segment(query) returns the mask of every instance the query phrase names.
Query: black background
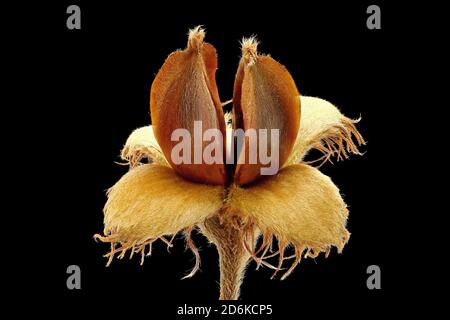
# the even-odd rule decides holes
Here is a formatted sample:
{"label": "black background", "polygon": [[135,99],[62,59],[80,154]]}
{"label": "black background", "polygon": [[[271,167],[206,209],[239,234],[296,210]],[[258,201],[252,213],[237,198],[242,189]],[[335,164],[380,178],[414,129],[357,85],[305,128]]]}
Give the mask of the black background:
{"label": "black background", "polygon": [[[32,98],[39,102],[24,110],[33,126],[32,139],[40,142],[31,144],[29,152],[35,156],[34,196],[18,205],[34,204],[38,210],[30,219],[30,225],[36,232],[33,249],[27,254],[36,273],[25,271],[25,282],[34,282],[35,297],[45,296],[45,302],[38,307],[47,310],[59,305],[72,312],[96,311],[114,315],[116,311],[142,311],[149,315],[162,314],[158,319],[175,319],[176,306],[186,303],[203,304],[216,302],[218,295],[218,262],[216,250],[200,234],[194,237],[201,249],[202,269],[191,279],[179,280],[193,265],[193,254],[184,251],[184,241],[179,237],[169,255],[164,245],[155,245],[152,256],[140,267],[138,259],[115,261],[106,269],[104,255],[109,246],[94,242],[92,236],[103,230],[102,209],[106,199],[105,190],[114,184],[128,169],[115,163],[128,134],[134,129],[149,124],[149,91],[153,78],[169,53],[186,45],[188,29],[202,24],[207,30],[206,40],[217,48],[219,63],[217,81],[222,102],[232,97],[233,81],[240,55],[239,40],[244,36],[256,35],[260,41],[259,51],[269,54],[288,68],[302,94],[321,97],[336,104],[345,115],[354,118],[363,116],[358,128],[368,142],[362,149],[364,156],[352,156],[350,160],[324,165],[321,170],[332,178],[340,189],[350,209],[348,228],[352,235],[341,256],[333,251],[329,258],[305,259],[285,281],[270,280],[271,270],[255,270],[254,262],[249,266],[241,293],[242,303],[266,303],[274,305],[274,319],[310,311],[340,315],[361,315],[358,306],[373,315],[395,304],[405,276],[403,266],[408,263],[398,248],[404,245],[396,236],[404,210],[395,193],[404,182],[400,174],[393,174],[403,151],[391,139],[399,125],[396,117],[404,106],[394,104],[403,57],[399,50],[410,35],[398,20],[402,12],[381,2],[382,30],[366,29],[366,7],[373,2],[338,3],[250,2],[144,3],[64,1],[39,7],[45,14],[26,43],[35,65],[25,84],[30,87],[18,99]],[[82,290],[66,289],[66,267],[72,264],[80,265],[82,272]],[[82,30],[67,30],[66,25],[66,7],[77,3],[81,9]],[[366,268],[372,264],[380,265],[382,273],[382,290],[368,290]]]}

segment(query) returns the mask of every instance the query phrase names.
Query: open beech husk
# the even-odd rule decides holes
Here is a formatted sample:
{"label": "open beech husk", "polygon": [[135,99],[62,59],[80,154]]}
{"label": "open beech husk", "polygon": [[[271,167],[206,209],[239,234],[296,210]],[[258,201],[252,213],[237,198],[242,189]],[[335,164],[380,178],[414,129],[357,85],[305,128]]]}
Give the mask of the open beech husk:
{"label": "open beech husk", "polygon": [[[194,136],[194,121],[201,121],[202,129],[201,135],[208,129],[218,129],[225,137],[225,122],[216,84],[215,77],[217,66],[216,50],[212,45],[203,42],[205,32],[200,27],[190,31],[187,48],[180,51],[176,51],[169,55],[154,80],[151,89],[150,105],[154,134],[166,158],[174,169],[182,176],[193,181],[209,184],[223,185],[227,182],[224,162],[215,164],[205,164],[203,157],[194,160],[195,150],[202,152],[206,146],[212,143],[208,141],[202,142],[202,136],[198,144],[191,143],[191,159],[190,163],[175,164],[172,160],[171,154],[174,146],[180,142],[170,140],[175,129],[186,129],[190,134],[193,142]],[[221,158],[225,159],[223,139],[214,139],[213,143],[218,145],[216,150],[221,150],[222,154]]]}
{"label": "open beech husk", "polygon": [[[153,165],[144,165],[127,173],[108,193],[108,201],[105,207],[105,234],[110,236],[98,238],[114,245],[108,255],[110,263],[114,255],[122,258],[125,251],[144,253],[145,246],[160,238],[166,241],[161,235],[172,235],[179,231],[184,231],[188,247],[195,252],[199,266],[199,255],[190,237],[190,231],[198,223],[204,232],[208,233],[204,226],[207,220],[216,221],[219,216],[225,233],[231,226],[240,233],[236,236],[243,241],[242,245],[258,264],[272,268],[277,272],[286,259],[283,252],[289,247],[294,247],[294,262],[282,278],[286,277],[302,257],[313,257],[322,252],[328,253],[334,245],[340,252],[350,236],[345,227],[348,212],[337,188],[328,177],[313,168],[301,163],[308,150],[316,148],[324,152],[328,160],[331,156],[347,157],[349,153],[360,154],[356,146],[365,143],[354,125],[357,121],[346,117],[332,104],[322,99],[302,96],[302,126],[292,153],[284,168],[276,176],[264,177],[249,186],[233,185],[227,189],[191,183],[172,173],[167,163],[162,158],[162,152],[152,133],[152,126],[135,129],[127,140],[121,155],[129,161],[131,169],[147,157]],[[192,217],[196,223],[183,223],[174,227],[164,219],[179,221],[176,212],[182,216],[203,207],[201,203],[209,207],[208,202],[213,204],[210,210],[202,211]],[[215,243],[223,258],[232,255],[227,253],[230,240],[221,243],[218,236],[209,239]],[[238,286],[228,281],[221,288],[232,295],[238,294]],[[244,270],[245,253],[231,260],[237,261],[235,267]],[[242,272],[235,275],[226,272],[223,279],[234,278],[238,284],[242,279]],[[151,227],[141,229],[142,221],[157,222],[153,227],[160,226],[155,230]],[[266,261],[277,254],[280,266],[273,266]],[[255,247],[259,233],[255,233],[255,228],[262,233],[261,247]],[[276,238],[280,247],[275,253],[270,251]],[[169,213],[164,201],[173,209],[174,216]],[[232,121],[229,113],[224,116],[228,124]],[[193,201],[184,201],[191,196]],[[219,226],[215,221],[215,227],[219,231]],[[204,198],[199,192],[206,192]],[[197,266],[189,276],[193,276]],[[134,200],[143,198],[143,202]],[[175,188],[170,186],[180,184]],[[144,192],[148,187],[148,194]]]}
{"label": "open beech husk", "polygon": [[[234,129],[257,129],[268,129],[267,146],[268,154],[274,152],[274,148],[278,149],[279,155],[278,167],[282,167],[290,154],[298,133],[300,122],[300,106],[299,93],[293,79],[285,67],[270,57],[257,54],[257,41],[253,38],[242,40],[242,56],[235,79],[233,101],[234,123]],[[237,165],[234,178],[235,183],[241,185],[253,182],[261,175],[261,167],[266,167],[258,159],[258,163],[254,164],[249,163],[250,140],[246,135],[243,149],[238,156],[241,160]],[[279,145],[271,140],[270,129],[279,129]],[[258,143],[264,141],[258,130]]]}
{"label": "open beech husk", "polygon": [[[130,169],[107,193],[108,198],[104,208],[104,235],[95,235],[96,239],[111,244],[111,250],[107,255],[109,265],[114,257],[121,259],[128,253],[130,258],[139,252],[142,264],[145,256],[150,254],[152,243],[158,239],[170,246],[175,235],[183,234],[187,248],[192,250],[196,259],[195,266],[186,277],[193,276],[200,266],[200,254],[191,237],[191,232],[196,228],[215,245],[219,254],[220,276],[220,299],[234,300],[239,298],[241,284],[249,261],[254,260],[257,267],[264,266],[274,270],[274,276],[283,269],[282,280],[291,273],[302,258],[317,257],[322,251],[327,257],[334,246],[340,253],[348,241],[350,234],[346,227],[348,211],[337,186],[325,175],[305,162],[305,156],[311,148],[323,152],[322,163],[332,158],[345,159],[352,153],[359,154],[358,146],[366,143],[354,125],[359,121],[345,117],[333,104],[319,98],[300,97],[294,81],[286,68],[271,58],[257,53],[257,42],[253,37],[242,42],[242,56],[235,79],[233,102],[233,116],[223,114],[215,81],[217,62],[215,49],[203,41],[205,34],[201,28],[190,30],[187,48],[173,53],[167,58],[152,84],[151,99],[152,125],[137,129],[128,138],[120,156],[129,164]],[[201,135],[208,129],[218,129],[223,138],[211,143],[224,153],[234,154],[238,163],[234,166],[202,162],[195,164],[196,148],[204,149],[212,141],[202,141],[191,145],[191,163],[174,163],[171,150],[179,141],[170,141],[173,130],[184,129],[194,139],[194,121],[202,121]],[[268,148],[269,156],[279,148],[279,170],[272,175],[263,175],[261,170],[268,165],[261,162],[249,163],[250,139],[246,136],[243,150],[235,150],[236,142],[233,130],[279,129],[279,144],[270,141],[271,132],[267,132],[269,141],[262,141]],[[258,131],[258,150],[262,137]],[[272,258],[278,258],[278,262],[272,263]]]}

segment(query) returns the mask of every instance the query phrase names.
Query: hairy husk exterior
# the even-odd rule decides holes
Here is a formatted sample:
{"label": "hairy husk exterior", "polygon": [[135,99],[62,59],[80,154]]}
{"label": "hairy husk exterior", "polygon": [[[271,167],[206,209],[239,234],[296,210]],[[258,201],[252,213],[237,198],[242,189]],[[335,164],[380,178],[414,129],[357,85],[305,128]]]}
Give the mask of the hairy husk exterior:
{"label": "hairy husk exterior", "polygon": [[[229,190],[228,199],[222,210],[222,219],[227,220],[229,224],[236,224],[237,219],[244,235],[244,243],[258,264],[272,267],[276,272],[280,270],[285,259],[289,259],[284,257],[285,249],[291,245],[294,249],[294,256],[288,258],[296,257],[293,265],[282,278],[283,279],[292,271],[294,266],[299,263],[302,257],[315,257],[321,252],[325,252],[327,257],[333,245],[341,252],[350,235],[346,228],[348,211],[339,191],[330,178],[324,175],[318,170],[305,164],[296,164],[283,169],[275,176],[268,177],[251,186],[243,187],[235,186]],[[251,244],[257,243],[253,229],[256,225],[262,234],[262,245],[256,250]],[[264,260],[274,256],[278,254],[279,260],[278,266],[271,266]],[[278,242],[279,251],[266,255],[271,251],[274,237]]]}
{"label": "hairy husk exterior", "polygon": [[[115,254],[130,249],[132,253],[137,252],[144,253],[145,245],[149,244],[158,239],[164,240],[163,235],[175,235],[180,231],[192,229],[197,223],[204,220],[219,210],[222,205],[223,193],[223,188],[219,186],[209,186],[190,182],[180,177],[168,167],[154,164],[145,164],[133,168],[118,181],[108,192],[108,198],[104,210],[104,236],[96,236],[100,241],[112,243],[109,264]],[[114,247],[118,244],[119,248]]]}

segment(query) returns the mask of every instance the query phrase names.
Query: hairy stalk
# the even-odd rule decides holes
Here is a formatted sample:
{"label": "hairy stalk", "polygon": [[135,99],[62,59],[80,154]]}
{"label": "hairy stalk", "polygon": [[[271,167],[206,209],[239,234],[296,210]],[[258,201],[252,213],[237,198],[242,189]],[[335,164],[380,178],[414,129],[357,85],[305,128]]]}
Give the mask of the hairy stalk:
{"label": "hairy stalk", "polygon": [[242,231],[239,230],[234,226],[224,221],[221,223],[219,217],[215,216],[208,219],[203,223],[202,230],[204,235],[208,237],[208,239],[216,245],[219,254],[220,276],[220,300],[236,300],[239,298],[240,288],[244,275],[246,267],[250,259],[250,255],[243,245],[243,236]]}

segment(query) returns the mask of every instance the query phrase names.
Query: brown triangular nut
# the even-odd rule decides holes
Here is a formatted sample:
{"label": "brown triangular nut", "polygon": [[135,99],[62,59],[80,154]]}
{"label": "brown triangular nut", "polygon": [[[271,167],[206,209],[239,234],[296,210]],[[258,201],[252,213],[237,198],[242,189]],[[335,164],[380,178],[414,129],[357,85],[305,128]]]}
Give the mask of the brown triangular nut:
{"label": "brown triangular nut", "polygon": [[[266,142],[268,155],[276,155],[278,151],[278,169],[283,166],[291,152],[296,139],[300,123],[300,104],[299,93],[292,77],[285,67],[270,57],[258,54],[257,49],[258,44],[255,38],[251,38],[242,40],[242,57],[240,61],[235,80],[233,97],[234,129],[242,129],[247,133],[249,129],[255,129],[258,137],[252,140],[246,134],[244,142],[240,151],[238,146],[238,161],[235,172],[234,182],[239,185],[247,184],[261,177],[261,169],[269,165],[261,163],[259,155],[257,153],[257,163],[252,163],[251,158],[256,154],[250,155],[250,151],[257,152],[262,144]],[[279,143],[271,137],[271,129],[279,129]],[[267,129],[267,141],[260,133],[259,129]],[[250,145],[255,143],[259,145]]]}
{"label": "brown triangular nut", "polygon": [[[224,161],[224,139],[211,139],[211,141],[203,141],[203,133],[209,129],[218,129],[225,138],[225,126],[224,117],[215,80],[215,74],[217,67],[217,57],[215,48],[210,44],[203,42],[205,31],[199,27],[189,31],[187,49],[176,51],[169,55],[154,80],[151,89],[150,105],[154,134],[166,158],[177,173],[190,180],[208,184],[223,185],[227,182]],[[186,129],[190,134],[190,161],[178,161],[171,156],[178,141],[172,141],[171,136],[176,129]],[[203,152],[207,146],[215,150],[222,150],[219,155],[213,154],[221,157],[221,163],[205,163]],[[195,121],[201,125],[201,138],[196,140],[194,131]],[[179,155],[186,159],[186,154]]]}

